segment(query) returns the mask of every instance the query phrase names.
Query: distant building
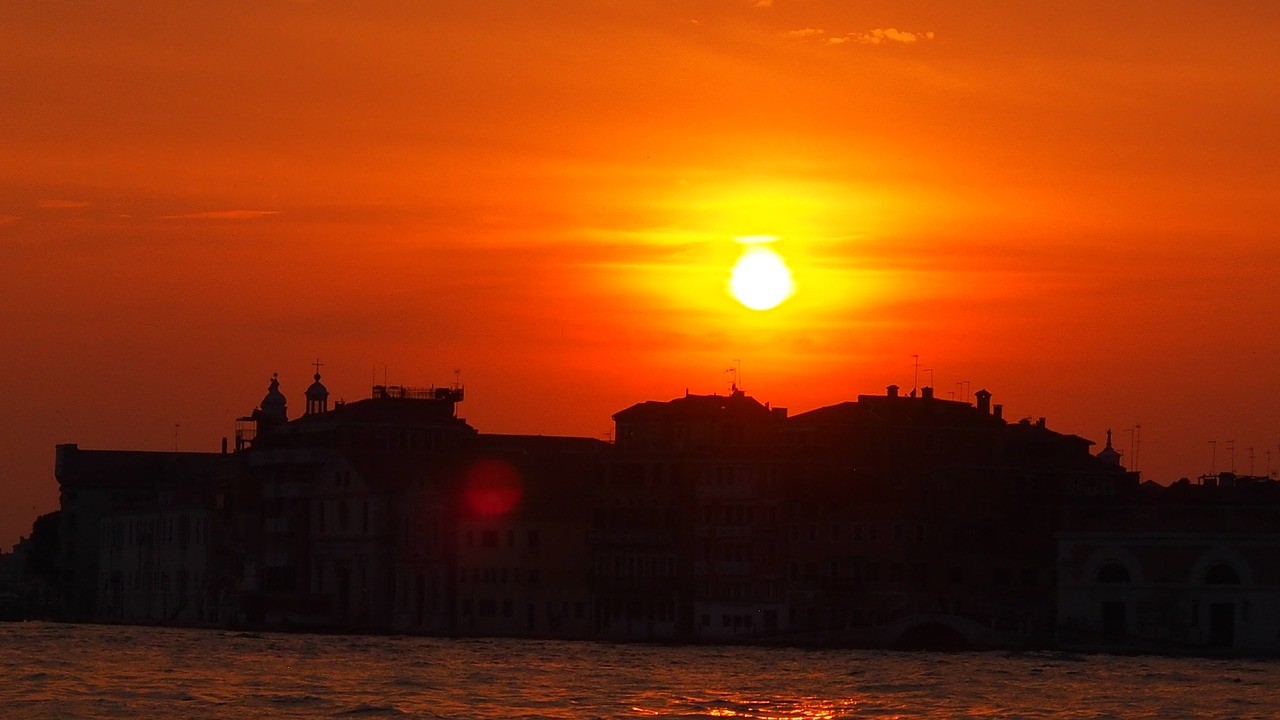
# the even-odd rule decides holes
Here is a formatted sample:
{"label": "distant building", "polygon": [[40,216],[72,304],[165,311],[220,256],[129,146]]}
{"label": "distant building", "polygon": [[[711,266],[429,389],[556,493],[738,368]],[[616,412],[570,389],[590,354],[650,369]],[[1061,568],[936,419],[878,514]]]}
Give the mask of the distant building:
{"label": "distant building", "polygon": [[857,402],[835,405],[794,416],[786,428],[799,464],[788,486],[788,607],[792,632],[858,645],[916,645],[993,646],[1050,643],[1054,626],[1053,556],[1063,507],[1076,502],[1103,502],[1123,496],[1136,486],[1136,476],[1089,453],[1090,441],[1046,429],[1044,421],[1008,424],[986,390],[977,392],[977,405],[936,398],[927,386],[919,395],[903,396],[891,385],[884,396],[859,395]]}
{"label": "distant building", "polygon": [[728,395],[687,395],[667,402],[644,402],[615,413],[617,448],[595,515],[593,581],[596,597],[596,631],[603,637],[635,639],[718,640],[774,634],[782,630],[783,591],[778,518],[785,459],[781,452],[786,410],[767,406],[735,389]]}
{"label": "distant building", "polygon": [[1059,641],[1067,646],[1153,652],[1243,653],[1272,655],[1280,652],[1280,484],[1269,478],[1241,477],[1222,472],[1193,483],[1184,480],[1168,488],[1147,484],[1134,502],[1107,514],[1075,514],[1059,537],[1058,568],[1058,609]]}
{"label": "distant building", "polygon": [[590,519],[609,446],[602,441],[586,438],[505,435],[479,435],[472,462],[466,468],[456,500],[456,630],[462,634],[493,636],[591,638],[592,594],[588,580]]}
{"label": "distant building", "polygon": [[937,398],[929,387],[903,396],[896,388],[792,416],[739,391],[637,403],[614,414],[616,440],[480,433],[456,413],[463,388],[374,386],[369,399],[334,403],[316,371],[300,416],[290,419],[286,395],[275,375],[257,408],[237,421],[234,445],[219,453],[135,452],[57,447],[62,509],[42,519],[40,551],[51,557],[40,588],[57,588],[61,619],[279,629],[690,642],[771,642],[869,647],[1087,647],[1264,653],[1280,652],[1280,485],[1269,479],[1222,475],[1164,488],[1138,482],[1110,441],[1095,455],[1088,439],[1052,431],[1043,419],[1008,422],[985,389],[973,404]]}
{"label": "distant building", "polygon": [[[205,571],[204,546],[190,547],[192,534],[180,530],[196,524],[202,528],[210,503],[211,480],[225,455],[214,453],[84,450],[73,444],[57,445],[55,474],[60,486],[60,574],[61,616],[72,621],[111,618],[133,622],[176,619],[155,616],[172,608],[165,601],[190,592],[190,578]],[[157,601],[164,610],[135,615],[133,609],[152,608]]]}

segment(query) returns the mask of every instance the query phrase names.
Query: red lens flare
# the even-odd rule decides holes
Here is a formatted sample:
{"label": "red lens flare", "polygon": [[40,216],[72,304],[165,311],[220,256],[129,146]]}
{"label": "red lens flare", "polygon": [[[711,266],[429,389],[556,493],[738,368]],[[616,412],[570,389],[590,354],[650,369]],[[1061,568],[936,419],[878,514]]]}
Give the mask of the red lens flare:
{"label": "red lens flare", "polygon": [[505,461],[493,459],[486,459],[476,463],[468,469],[465,482],[465,496],[469,509],[478,515],[488,517],[502,516],[512,511],[518,506],[522,496],[522,484],[520,475],[517,469]]}

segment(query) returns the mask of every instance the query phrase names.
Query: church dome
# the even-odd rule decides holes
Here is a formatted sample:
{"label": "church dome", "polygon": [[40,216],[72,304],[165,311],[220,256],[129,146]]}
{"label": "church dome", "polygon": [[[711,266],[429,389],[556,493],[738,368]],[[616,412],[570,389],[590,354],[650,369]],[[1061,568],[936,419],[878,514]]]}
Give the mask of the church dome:
{"label": "church dome", "polygon": [[287,400],[279,388],[278,375],[273,374],[268,391],[260,404],[261,413],[270,419],[282,421],[287,420]]}
{"label": "church dome", "polygon": [[328,393],[327,389],[320,381],[322,376],[317,372],[314,376],[314,381],[306,390],[305,394],[307,401],[325,401],[328,397]]}
{"label": "church dome", "polygon": [[317,360],[317,370],[314,376],[314,382],[309,386],[305,392],[306,404],[305,414],[310,415],[327,412],[328,408],[328,398],[329,394],[327,389],[321,382],[321,376],[319,372],[319,361]]}

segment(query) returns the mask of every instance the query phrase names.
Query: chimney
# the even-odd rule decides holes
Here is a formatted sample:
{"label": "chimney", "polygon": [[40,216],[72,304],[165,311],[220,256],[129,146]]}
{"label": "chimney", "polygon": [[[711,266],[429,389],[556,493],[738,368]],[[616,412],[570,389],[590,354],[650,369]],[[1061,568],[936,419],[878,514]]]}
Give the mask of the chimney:
{"label": "chimney", "polygon": [[983,414],[990,414],[990,401],[992,396],[990,392],[984,389],[981,389],[974,394],[977,402],[977,409]]}
{"label": "chimney", "polygon": [[1002,419],[1002,412],[1003,408],[1002,404],[993,404],[993,415],[997,420]]}
{"label": "chimney", "polygon": [[1036,426],[1040,428],[1046,428],[1046,417],[1039,417],[1037,421]]}
{"label": "chimney", "polygon": [[923,399],[929,399],[933,398],[933,387],[926,386],[921,389],[921,394]]}
{"label": "chimney", "polygon": [[887,387],[887,397],[893,398],[898,397],[899,386],[895,384],[892,384]]}
{"label": "chimney", "polygon": [[221,440],[221,454],[228,454],[228,439],[225,435]]}

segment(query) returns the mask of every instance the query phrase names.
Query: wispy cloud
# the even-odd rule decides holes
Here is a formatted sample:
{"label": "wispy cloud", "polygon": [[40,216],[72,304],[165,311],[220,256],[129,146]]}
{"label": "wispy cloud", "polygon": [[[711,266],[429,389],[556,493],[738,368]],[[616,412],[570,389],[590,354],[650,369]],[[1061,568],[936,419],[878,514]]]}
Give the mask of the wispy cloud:
{"label": "wispy cloud", "polygon": [[19,216],[6,214],[0,214],[0,225],[6,225],[14,223],[21,219]]}
{"label": "wispy cloud", "polygon": [[755,0],[752,7],[761,8],[771,8],[773,5],[773,0]]}
{"label": "wispy cloud", "polygon": [[158,219],[165,220],[249,220],[278,215],[280,211],[258,210],[221,210],[182,214],[159,216]]}
{"label": "wispy cloud", "polygon": [[905,44],[912,44],[922,40],[934,40],[934,32],[930,31],[917,33],[902,31],[895,28],[880,29],[878,28],[864,33],[853,33],[846,36],[864,44],[879,44],[887,42],[897,42]]}
{"label": "wispy cloud", "polygon": [[803,38],[820,37],[825,35],[824,30],[816,28],[804,28],[788,31],[784,35],[785,37],[794,38]]}
{"label": "wispy cloud", "polygon": [[806,28],[788,31],[783,34],[785,37],[802,40],[813,40],[830,45],[853,44],[876,45],[889,43],[912,44],[935,39],[934,31],[914,32],[904,31],[892,28],[877,28],[872,30],[830,35],[820,28]]}
{"label": "wispy cloud", "polygon": [[93,204],[88,201],[63,199],[48,199],[37,202],[38,207],[44,209],[75,209],[88,207]]}

